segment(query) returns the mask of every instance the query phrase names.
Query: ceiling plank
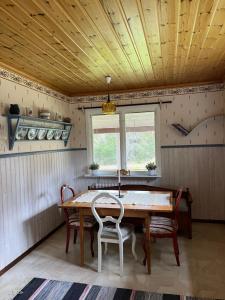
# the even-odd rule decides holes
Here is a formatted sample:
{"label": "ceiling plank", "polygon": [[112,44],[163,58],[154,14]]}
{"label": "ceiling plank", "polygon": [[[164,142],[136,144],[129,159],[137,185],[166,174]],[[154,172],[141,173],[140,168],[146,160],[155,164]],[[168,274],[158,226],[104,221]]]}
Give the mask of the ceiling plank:
{"label": "ceiling plank", "polygon": [[106,74],[112,76],[111,92],[138,90],[161,87],[204,82],[218,82],[224,78],[225,70],[225,0],[197,0],[193,1],[185,0],[180,1],[148,0],[34,0],[27,1],[15,0],[0,0],[0,64],[45,84],[68,95],[73,95],[105,93],[107,89],[105,79]]}

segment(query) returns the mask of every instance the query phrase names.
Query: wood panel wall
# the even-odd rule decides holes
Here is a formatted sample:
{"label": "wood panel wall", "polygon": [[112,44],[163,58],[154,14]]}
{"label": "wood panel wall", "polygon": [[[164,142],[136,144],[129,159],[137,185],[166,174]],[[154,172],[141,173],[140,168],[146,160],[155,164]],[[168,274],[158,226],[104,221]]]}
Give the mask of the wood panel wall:
{"label": "wood panel wall", "polygon": [[73,157],[72,152],[53,152],[55,153],[32,154],[27,156],[23,156],[0,158],[0,189],[1,193],[0,202],[0,270],[7,265],[40,240],[59,225],[62,223],[63,215],[57,208],[57,204],[59,200],[59,188],[65,182],[72,183],[73,175]]}
{"label": "wood panel wall", "polygon": [[[166,186],[171,187],[177,187],[181,186],[185,187],[189,187],[193,197],[193,218],[207,220],[225,220],[225,180],[224,176],[225,164],[225,147],[204,147],[182,148],[161,148],[162,164],[162,177],[155,180],[143,180],[137,179],[135,180],[131,178],[123,181],[122,183],[135,183]],[[78,151],[73,154],[76,167],[75,176],[75,185],[78,191],[84,190],[87,186],[93,183],[99,183],[109,185],[112,183],[116,183],[116,179],[108,178],[96,179],[92,178],[88,179],[81,176],[86,172],[86,151]]]}
{"label": "wood panel wall", "polygon": [[[64,183],[68,183],[74,186],[77,192],[86,190],[88,185],[94,182],[98,182],[106,184],[116,183],[116,180],[108,179],[102,179],[99,181],[93,178],[89,179],[84,178],[83,174],[87,172],[86,168],[87,162],[87,151],[76,151],[45,153],[22,156],[1,158],[0,161],[0,188],[1,192],[0,205],[0,269],[2,269],[45,236],[62,222],[63,216],[56,206],[59,200],[59,188]],[[168,148],[162,149],[162,178],[150,181],[129,179],[122,181],[125,183],[140,183],[173,187],[180,186],[188,186],[192,192],[194,201],[193,206],[193,218],[202,219],[221,220],[225,220],[225,182],[224,178],[225,160],[225,147],[197,147],[195,148]]]}

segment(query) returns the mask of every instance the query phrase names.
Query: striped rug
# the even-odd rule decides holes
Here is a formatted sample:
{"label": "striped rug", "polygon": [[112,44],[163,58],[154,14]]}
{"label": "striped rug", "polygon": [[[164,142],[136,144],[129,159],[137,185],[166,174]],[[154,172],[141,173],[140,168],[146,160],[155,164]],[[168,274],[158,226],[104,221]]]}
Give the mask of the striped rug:
{"label": "striped rug", "polygon": [[66,282],[62,281],[50,280],[39,278],[33,278],[13,299],[20,300],[79,300],[145,300],[197,300],[201,298],[188,297],[176,295],[168,294],[159,294],[147,292],[128,289],[108,287],[104,287],[95,285],[91,285],[79,283]]}

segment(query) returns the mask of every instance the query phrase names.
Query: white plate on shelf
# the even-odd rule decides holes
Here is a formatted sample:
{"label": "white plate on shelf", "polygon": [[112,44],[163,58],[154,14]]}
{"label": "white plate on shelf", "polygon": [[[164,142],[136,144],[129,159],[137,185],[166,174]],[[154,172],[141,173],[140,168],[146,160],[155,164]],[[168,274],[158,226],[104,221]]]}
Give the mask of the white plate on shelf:
{"label": "white plate on shelf", "polygon": [[59,140],[62,134],[62,130],[55,130],[54,137],[55,140]]}
{"label": "white plate on shelf", "polygon": [[39,140],[43,140],[45,137],[47,133],[47,130],[45,129],[40,129],[38,130],[37,139]]}
{"label": "white plate on shelf", "polygon": [[34,140],[36,138],[37,134],[37,129],[30,128],[27,135],[28,140]]}
{"label": "white plate on shelf", "polygon": [[21,128],[18,128],[16,135],[16,140],[24,140],[27,134],[28,130],[28,128],[24,128],[20,127]]}
{"label": "white plate on shelf", "polygon": [[69,136],[69,131],[63,131],[62,134],[61,139],[63,140],[67,140]]}
{"label": "white plate on shelf", "polygon": [[48,130],[46,137],[47,140],[52,140],[54,136],[55,132],[55,130],[53,129],[49,129],[51,130]]}

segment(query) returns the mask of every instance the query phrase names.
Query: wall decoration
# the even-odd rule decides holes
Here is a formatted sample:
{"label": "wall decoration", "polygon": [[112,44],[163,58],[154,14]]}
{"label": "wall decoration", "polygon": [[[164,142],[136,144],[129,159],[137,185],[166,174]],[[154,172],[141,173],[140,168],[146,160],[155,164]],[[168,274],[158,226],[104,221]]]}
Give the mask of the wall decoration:
{"label": "wall decoration", "polygon": [[206,121],[210,119],[214,119],[215,121],[215,119],[220,117],[224,118],[225,116],[225,114],[218,114],[220,115],[211,116],[206,118],[202,120],[192,127],[192,129],[189,129],[189,130],[184,127],[180,124],[178,123],[176,123],[170,124],[179,131],[182,135],[186,136],[192,132],[197,126]]}
{"label": "wall decoration", "polygon": [[[71,123],[68,123],[50,120],[25,116],[8,115],[8,128],[9,146],[9,150],[12,150],[15,142],[28,141],[35,140],[35,139],[40,141],[44,140],[47,135],[47,140],[51,140],[54,137],[55,140],[63,140],[65,146],[67,145],[72,125]],[[63,133],[63,139],[61,137]]]}
{"label": "wall decoration", "polygon": [[[225,83],[221,83],[217,84],[203,85],[191,87],[184,87],[172,88],[158,89],[127,93],[111,94],[111,96],[112,100],[121,101],[129,100],[134,99],[158,97],[171,96],[183,95],[188,94],[203,93],[221,91],[225,90]],[[71,97],[69,102],[74,103],[79,103],[81,104],[93,102],[102,102],[107,101],[107,95],[100,95],[96,96],[91,96]]]}
{"label": "wall decoration", "polygon": [[70,97],[67,96],[55,91],[40,84],[36,82],[29,80],[22,76],[7,70],[2,68],[0,68],[0,77],[1,77],[14,82],[21,85],[25,86],[29,88],[48,95],[58,99],[65,102],[69,102],[70,101]]}

